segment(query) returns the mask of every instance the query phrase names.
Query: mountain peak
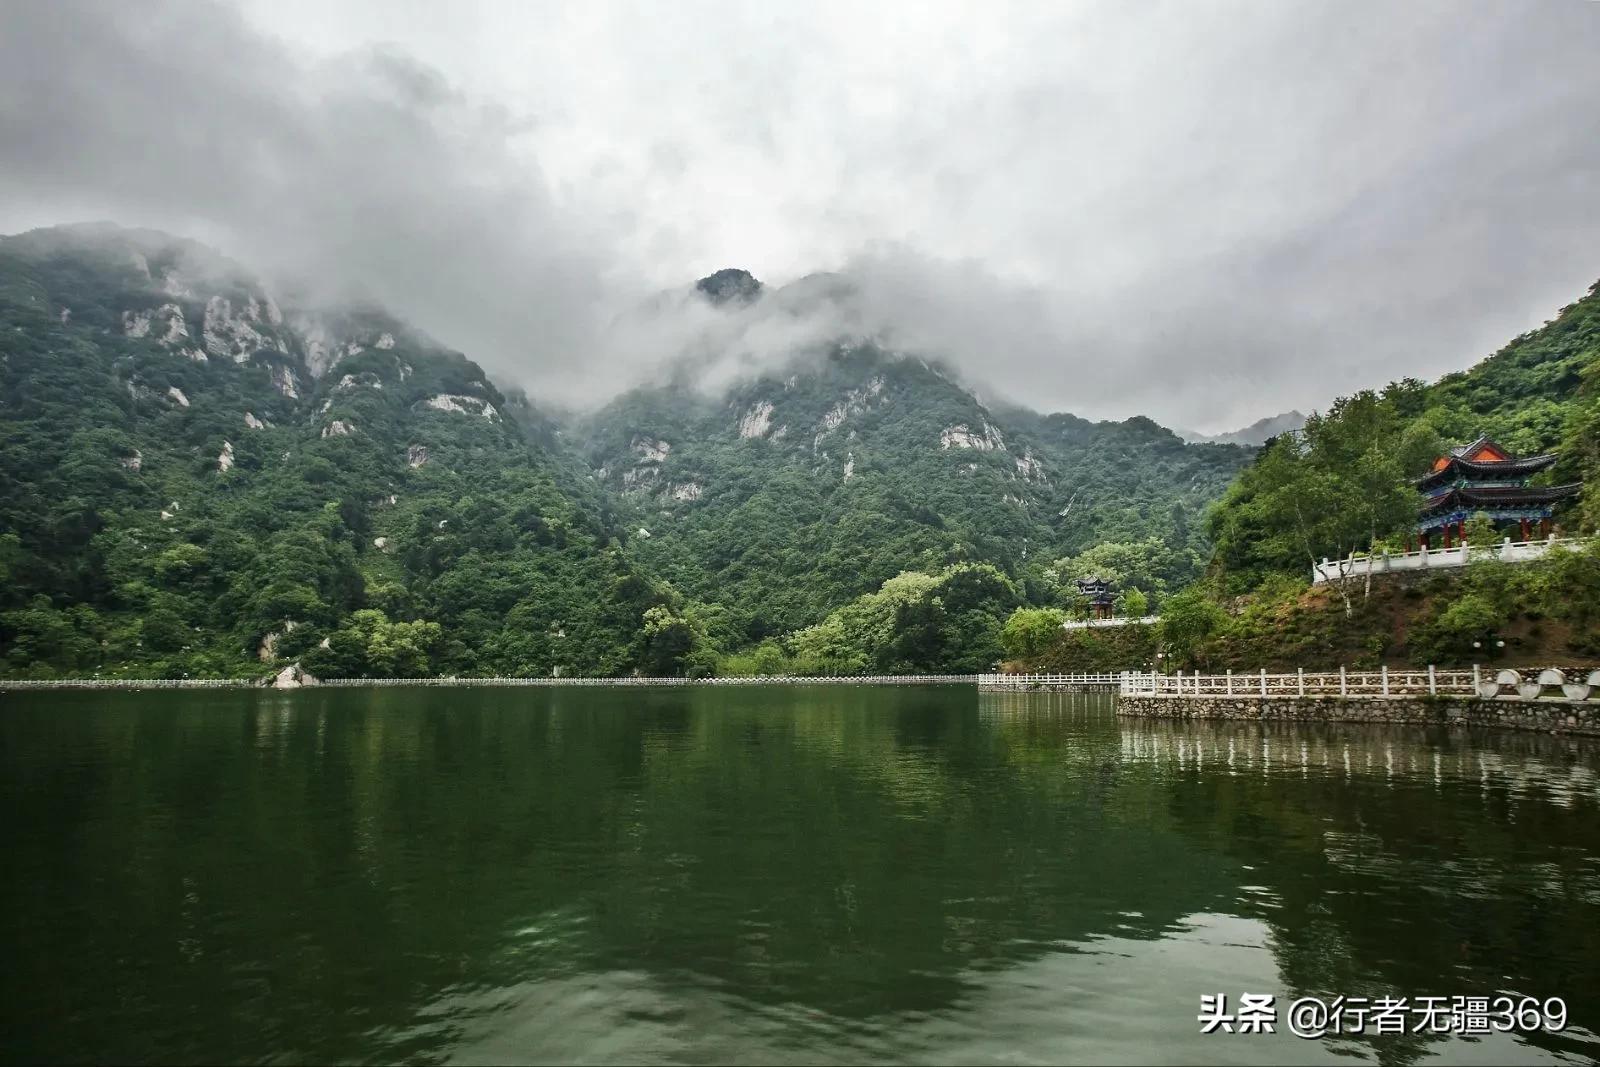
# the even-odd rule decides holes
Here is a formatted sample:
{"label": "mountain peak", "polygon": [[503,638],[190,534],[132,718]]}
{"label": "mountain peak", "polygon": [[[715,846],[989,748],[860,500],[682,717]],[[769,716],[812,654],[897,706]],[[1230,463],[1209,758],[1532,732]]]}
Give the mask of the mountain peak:
{"label": "mountain peak", "polygon": [[1235,444],[1253,447],[1262,445],[1268,440],[1283,433],[1295,431],[1303,427],[1307,417],[1296,409],[1279,414],[1260,419],[1248,426],[1228,433],[1210,435],[1188,432],[1180,432],[1180,436],[1193,443]]}
{"label": "mountain peak", "polygon": [[153,229],[129,227],[106,221],[89,221],[38,228],[21,233],[0,236],[0,249],[27,258],[73,257],[88,262],[116,260],[124,270],[131,266],[147,279],[159,282],[163,274],[171,270],[181,270],[186,276],[223,280],[235,285],[253,281],[251,273],[238,263],[206,244]]}
{"label": "mountain peak", "polygon": [[696,289],[705,295],[710,302],[718,306],[730,303],[748,304],[762,293],[762,283],[746,270],[735,268],[724,268],[696,282]]}

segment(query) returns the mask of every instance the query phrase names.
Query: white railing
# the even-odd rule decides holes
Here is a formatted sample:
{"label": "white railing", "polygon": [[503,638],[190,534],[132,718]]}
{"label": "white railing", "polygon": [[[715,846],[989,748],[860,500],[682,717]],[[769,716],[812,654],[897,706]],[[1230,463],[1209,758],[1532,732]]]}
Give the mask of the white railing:
{"label": "white railing", "polygon": [[46,680],[28,679],[0,679],[0,690],[57,689],[140,690],[155,689],[222,689],[253,688],[265,684],[256,679],[150,679],[116,678],[112,679],[91,678],[87,679],[50,679]]}
{"label": "white railing", "polygon": [[565,677],[534,676],[330,679],[317,681],[316,685],[341,687],[440,686],[525,687],[600,687],[752,685],[870,685],[879,686],[912,685],[973,684],[979,675],[958,675],[913,674],[881,676],[722,676],[691,679],[675,676]]}
{"label": "white railing", "polygon": [[1150,615],[1141,617],[1122,617],[1102,619],[1070,620],[1062,623],[1062,629],[1067,630],[1108,627],[1118,627],[1128,625],[1153,625],[1159,620],[1159,616]]}
{"label": "white railing", "polygon": [[1438,669],[1361,671],[1270,673],[1266,671],[1210,674],[1128,672],[1122,676],[1119,692],[1124,696],[1229,697],[1299,697],[1352,696],[1356,697],[1469,696],[1492,699],[1589,701],[1600,696],[1600,670],[1583,667],[1491,671],[1475,664],[1471,669]]}
{"label": "white railing", "polygon": [[980,689],[1014,689],[1018,690],[1064,688],[1119,690],[1129,676],[1127,672],[1077,672],[1071,673],[1004,674],[1000,673],[977,675],[976,680]]}
{"label": "white railing", "polygon": [[[917,675],[879,676],[732,676],[691,679],[676,676],[566,677],[532,676],[385,678],[348,678],[313,680],[301,684],[306,687],[584,687],[747,685],[912,685],[975,684],[978,675]],[[145,690],[150,689],[239,689],[274,688],[270,679],[96,679],[0,680],[0,690],[91,689]]]}
{"label": "white railing", "polygon": [[1360,696],[1477,695],[1481,670],[1446,670],[1430,666],[1426,669],[1390,671],[1387,667],[1374,671],[1306,672],[1300,669],[1293,673],[1244,672],[1217,674],[1192,674],[1128,673],[1119,688],[1123,696],[1267,697],[1272,696]]}
{"label": "white railing", "polygon": [[1325,558],[1313,567],[1312,584],[1320,584],[1342,578],[1363,578],[1369,572],[1376,576],[1385,573],[1461,567],[1474,562],[1493,560],[1511,563],[1527,562],[1544,558],[1557,547],[1575,549],[1588,544],[1588,538],[1559,538],[1553,535],[1546,539],[1525,541],[1512,541],[1509,537],[1497,545],[1490,547],[1459,546],[1393,554],[1385,552],[1374,555],[1356,555],[1337,561]]}

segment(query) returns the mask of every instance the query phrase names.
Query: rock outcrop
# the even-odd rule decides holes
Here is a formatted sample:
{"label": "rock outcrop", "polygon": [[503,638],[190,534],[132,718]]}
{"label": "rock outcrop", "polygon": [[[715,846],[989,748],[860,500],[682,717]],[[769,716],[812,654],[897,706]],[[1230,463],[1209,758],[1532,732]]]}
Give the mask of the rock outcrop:
{"label": "rock outcrop", "polygon": [[272,688],[281,689],[293,689],[318,685],[318,680],[303,669],[300,663],[296,662],[283,668],[272,680],[270,684]]}
{"label": "rock outcrop", "polygon": [[754,405],[740,420],[738,428],[739,436],[745,439],[765,437],[771,427],[771,418],[775,407],[771,401],[763,400]]}
{"label": "rock outcrop", "polygon": [[940,449],[961,448],[982,451],[1005,450],[1005,442],[998,430],[985,421],[981,424],[981,431],[974,431],[965,423],[953,425],[943,430],[940,436]]}
{"label": "rock outcrop", "polygon": [[423,402],[422,407],[435,410],[481,417],[494,422],[499,418],[499,413],[491,403],[484,399],[457,394],[440,394],[429,398]]}

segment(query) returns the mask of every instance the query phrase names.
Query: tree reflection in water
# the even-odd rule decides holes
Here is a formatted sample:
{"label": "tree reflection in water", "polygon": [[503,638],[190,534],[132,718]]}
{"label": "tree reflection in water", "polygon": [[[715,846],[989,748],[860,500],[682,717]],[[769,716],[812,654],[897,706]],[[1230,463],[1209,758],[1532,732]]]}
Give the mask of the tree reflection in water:
{"label": "tree reflection in water", "polygon": [[[1193,1023],[1201,992],[1420,996],[1515,991],[1566,998],[1578,1029],[1597,1019],[1597,757],[1590,748],[1535,735],[1117,720],[1109,697],[823,687],[644,690],[402,690],[27,696],[0,717],[0,766],[8,816],[6,1059],[772,1059],[1135,1058],[1153,1048],[1179,1060],[1329,1056],[1331,1042],[1217,1046]],[[1594,1052],[1581,1030],[1488,1046],[1512,1057]],[[1402,1063],[1440,1045],[1372,1038],[1348,1050]]]}

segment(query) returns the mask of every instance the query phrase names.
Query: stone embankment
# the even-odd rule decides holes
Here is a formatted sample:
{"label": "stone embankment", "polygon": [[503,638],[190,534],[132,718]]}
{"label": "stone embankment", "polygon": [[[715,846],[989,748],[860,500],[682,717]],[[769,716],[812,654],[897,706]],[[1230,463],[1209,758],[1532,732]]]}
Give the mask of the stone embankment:
{"label": "stone embankment", "polygon": [[1463,696],[1298,696],[1273,694],[1264,696],[1124,695],[1118,701],[1117,714],[1130,717],[1291,722],[1310,721],[1439,726],[1489,727],[1555,733],[1600,736],[1600,703],[1551,699],[1527,700],[1502,697],[1486,699]]}

